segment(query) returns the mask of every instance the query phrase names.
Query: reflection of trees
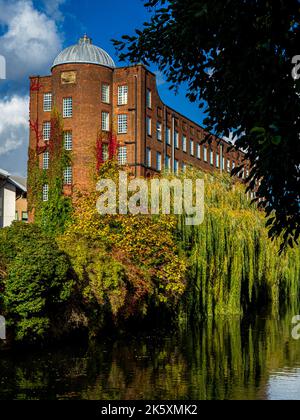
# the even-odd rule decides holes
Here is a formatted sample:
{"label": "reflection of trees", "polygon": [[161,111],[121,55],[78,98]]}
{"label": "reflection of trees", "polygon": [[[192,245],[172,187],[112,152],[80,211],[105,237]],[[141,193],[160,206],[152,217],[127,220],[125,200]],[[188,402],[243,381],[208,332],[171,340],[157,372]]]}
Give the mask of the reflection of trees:
{"label": "reflection of trees", "polygon": [[211,320],[191,331],[177,332],[166,339],[161,335],[128,340],[109,341],[92,345],[87,349],[66,349],[45,354],[28,355],[21,358],[0,358],[0,377],[1,383],[0,398],[36,398],[133,399],[249,399],[264,398],[270,372],[282,367],[293,366],[299,362],[300,347],[298,342],[291,340],[290,335],[292,316],[286,316],[284,320],[270,319],[240,322],[239,318],[226,318],[215,321]]}

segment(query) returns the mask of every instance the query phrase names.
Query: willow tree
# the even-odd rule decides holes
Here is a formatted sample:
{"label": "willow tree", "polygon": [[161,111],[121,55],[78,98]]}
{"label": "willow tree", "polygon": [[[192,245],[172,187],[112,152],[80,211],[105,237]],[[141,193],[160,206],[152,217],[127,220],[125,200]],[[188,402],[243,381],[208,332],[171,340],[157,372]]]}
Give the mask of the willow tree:
{"label": "willow tree", "polygon": [[147,0],[145,6],[153,10],[152,18],[133,36],[125,35],[121,41],[114,41],[121,59],[136,63],[156,63],[174,89],[184,82],[188,85],[187,96],[192,101],[197,101],[201,107],[206,107],[207,118],[205,122],[208,130],[222,136],[232,129],[239,138],[237,146],[244,149],[253,166],[248,182],[251,188],[259,181],[258,197],[268,216],[272,214],[270,233],[272,237],[283,234],[284,243],[292,245],[300,236],[300,197],[299,192],[300,144],[299,140],[300,124],[300,97],[296,94],[299,89],[299,81],[295,82],[292,76],[294,57],[299,55],[300,33],[300,12],[298,0],[261,1],[250,0]]}

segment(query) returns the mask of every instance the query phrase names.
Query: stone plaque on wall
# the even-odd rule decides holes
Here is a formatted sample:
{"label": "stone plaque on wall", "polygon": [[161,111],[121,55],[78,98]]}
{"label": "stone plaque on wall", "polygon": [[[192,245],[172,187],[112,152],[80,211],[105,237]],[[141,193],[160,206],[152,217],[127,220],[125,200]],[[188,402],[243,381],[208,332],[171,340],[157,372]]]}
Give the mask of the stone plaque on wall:
{"label": "stone plaque on wall", "polygon": [[64,84],[72,84],[76,83],[76,72],[74,71],[69,71],[67,72],[62,72],[61,75],[61,83]]}

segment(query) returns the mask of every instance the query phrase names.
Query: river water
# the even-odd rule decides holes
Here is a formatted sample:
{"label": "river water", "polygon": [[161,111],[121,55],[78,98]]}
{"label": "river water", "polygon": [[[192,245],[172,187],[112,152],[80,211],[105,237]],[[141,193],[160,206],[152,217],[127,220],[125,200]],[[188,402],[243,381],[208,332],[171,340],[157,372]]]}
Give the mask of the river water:
{"label": "river water", "polygon": [[26,352],[10,354],[0,352],[0,399],[91,399],[95,400],[112,399],[192,399],[196,400],[249,399],[271,400],[276,399],[300,399],[300,342],[292,338],[292,319],[295,314],[291,314],[281,317],[269,316],[241,322],[239,318],[228,318],[215,321],[210,320],[197,327],[165,332],[160,331],[115,339],[106,337],[88,345],[79,343],[45,351]]}

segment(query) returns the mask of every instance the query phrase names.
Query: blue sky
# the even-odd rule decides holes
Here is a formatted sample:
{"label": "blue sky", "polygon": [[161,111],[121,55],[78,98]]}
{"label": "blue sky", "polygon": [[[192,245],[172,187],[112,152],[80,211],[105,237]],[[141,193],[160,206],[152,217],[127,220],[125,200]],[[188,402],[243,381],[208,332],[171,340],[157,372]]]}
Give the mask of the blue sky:
{"label": "blue sky", "polygon": [[[93,43],[99,46],[108,52],[117,64],[124,65],[118,61],[111,39],[120,37],[124,34],[130,34],[150,16],[149,11],[144,7],[144,0],[115,0],[105,1],[85,0],[0,0],[0,54],[6,58],[7,64],[7,80],[0,80],[0,168],[15,174],[26,175],[28,139],[28,77],[33,74],[49,75],[51,64],[58,53],[64,48],[76,43],[85,32],[93,39]],[[159,75],[158,80],[159,92],[163,101],[196,122],[202,123],[203,115],[196,105],[190,103],[185,97],[184,87],[176,97],[174,92],[170,92],[163,78]],[[157,71],[156,67],[151,67],[151,71]]]}

